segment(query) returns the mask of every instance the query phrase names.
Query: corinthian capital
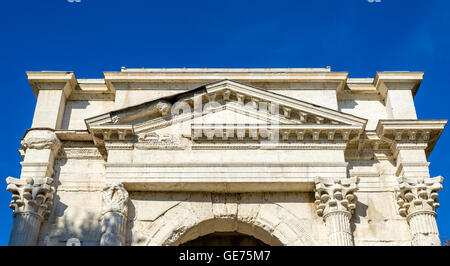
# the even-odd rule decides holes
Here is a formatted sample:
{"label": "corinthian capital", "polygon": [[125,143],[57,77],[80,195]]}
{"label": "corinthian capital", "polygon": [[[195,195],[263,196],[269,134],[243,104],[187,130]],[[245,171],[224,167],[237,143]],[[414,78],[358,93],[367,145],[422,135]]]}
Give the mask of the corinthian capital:
{"label": "corinthian capital", "polygon": [[9,207],[14,210],[14,214],[30,214],[35,215],[42,219],[46,218],[50,213],[50,209],[52,202],[55,189],[50,185],[54,179],[50,178],[37,179],[29,178],[25,180],[9,177],[6,179],[7,185],[7,191],[12,192],[12,200]]}
{"label": "corinthian capital", "polygon": [[117,212],[127,216],[128,210],[128,205],[129,195],[122,183],[111,183],[105,185],[103,189],[103,202],[102,215],[103,215],[109,212]]}
{"label": "corinthian capital", "polygon": [[350,217],[353,210],[356,207],[354,193],[357,189],[357,181],[358,181],[356,177],[350,178],[342,178],[338,179],[317,177],[315,179],[315,202],[317,209],[317,214],[324,217],[331,213],[336,212],[344,212]]}
{"label": "corinthian capital", "polygon": [[60,146],[61,145],[59,140],[56,135],[52,130],[44,129],[30,129],[26,134],[23,139],[21,143],[23,148],[26,149],[30,148],[33,149],[46,149],[57,150]]}
{"label": "corinthian capital", "polygon": [[399,211],[400,215],[407,217],[416,213],[421,212],[430,212],[435,213],[435,209],[439,207],[439,204],[437,199],[438,195],[438,191],[442,189],[442,184],[443,178],[440,176],[433,178],[412,178],[402,177],[398,178],[399,186],[397,192],[397,202],[399,205]]}

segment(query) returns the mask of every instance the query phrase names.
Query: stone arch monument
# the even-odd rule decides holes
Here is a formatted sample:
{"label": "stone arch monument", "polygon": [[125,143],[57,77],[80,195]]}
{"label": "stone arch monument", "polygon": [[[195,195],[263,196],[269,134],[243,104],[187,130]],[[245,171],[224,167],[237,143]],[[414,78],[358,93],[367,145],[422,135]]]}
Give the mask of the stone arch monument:
{"label": "stone arch monument", "polygon": [[247,69],[123,69],[119,72],[103,72],[103,79],[78,79],[73,72],[54,71],[26,72],[37,101],[31,126],[24,134],[19,151],[23,159],[20,178],[7,177],[14,220],[9,245],[182,245],[198,239],[209,239],[210,243],[219,243],[220,236],[230,239],[247,236],[247,243],[277,245],[440,245],[436,216],[438,192],[442,187],[442,177],[430,177],[428,159],[448,120],[421,120],[417,118],[414,99],[423,77],[423,72],[377,72],[374,78],[348,78],[348,72],[333,72],[328,68]]}

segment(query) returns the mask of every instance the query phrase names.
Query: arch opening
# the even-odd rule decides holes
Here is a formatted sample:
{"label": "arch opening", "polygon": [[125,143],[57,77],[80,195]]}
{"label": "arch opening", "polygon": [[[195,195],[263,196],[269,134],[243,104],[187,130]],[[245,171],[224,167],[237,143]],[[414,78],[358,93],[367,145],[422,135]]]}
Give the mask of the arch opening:
{"label": "arch opening", "polygon": [[252,236],[244,234],[237,232],[217,232],[202,236],[186,242],[181,244],[180,246],[268,246],[267,244],[260,240]]}
{"label": "arch opening", "polygon": [[[210,206],[196,202],[183,202],[169,210],[152,223],[151,227],[138,233],[140,235],[144,236],[141,241],[145,245],[156,246],[177,246],[187,242],[210,234],[227,232],[237,236],[240,234],[248,235],[263,242],[264,244],[272,246],[287,246],[291,245],[308,246],[316,245],[314,240],[305,228],[301,220],[284,208],[276,204],[269,203],[259,204],[246,204],[242,203],[237,206],[227,206],[227,203],[221,205],[217,203]],[[252,238],[247,240],[255,242]],[[217,234],[212,236],[217,238]]]}
{"label": "arch opening", "polygon": [[217,218],[204,221],[189,229],[179,236],[177,240],[170,244],[173,245],[203,245],[202,242],[206,245],[226,245],[239,246],[240,244],[244,245],[263,246],[280,246],[284,245],[281,241],[265,229],[258,226],[233,219],[226,219]]}

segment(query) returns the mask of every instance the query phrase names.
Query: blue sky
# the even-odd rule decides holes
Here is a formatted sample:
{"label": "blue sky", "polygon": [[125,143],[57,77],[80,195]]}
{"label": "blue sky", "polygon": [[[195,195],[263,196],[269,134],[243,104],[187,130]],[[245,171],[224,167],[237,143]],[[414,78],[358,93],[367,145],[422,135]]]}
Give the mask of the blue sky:
{"label": "blue sky", "polygon": [[[1,90],[0,119],[3,126],[0,136],[3,141],[0,156],[0,245],[7,245],[12,224],[12,211],[8,208],[10,197],[4,179],[9,176],[19,177],[21,159],[17,150],[25,130],[30,127],[36,100],[26,78],[25,71],[56,70],[75,71],[78,78],[102,78],[102,71],[120,71],[121,65],[129,68],[152,67],[319,67],[331,66],[333,71],[350,71],[350,77],[373,77],[376,71],[425,71],[425,76],[415,100],[417,113],[420,119],[450,119],[449,97],[450,1],[424,0],[383,0],[372,3],[367,0],[249,1],[244,0],[210,1],[83,0],[79,3],[72,3],[66,0],[22,0],[18,1],[3,1],[0,10],[0,63]],[[442,237],[450,238],[450,190],[450,165],[446,151],[450,150],[450,129],[446,128],[429,159],[432,176],[442,175],[445,179],[439,198],[441,206],[438,210],[438,225]]]}

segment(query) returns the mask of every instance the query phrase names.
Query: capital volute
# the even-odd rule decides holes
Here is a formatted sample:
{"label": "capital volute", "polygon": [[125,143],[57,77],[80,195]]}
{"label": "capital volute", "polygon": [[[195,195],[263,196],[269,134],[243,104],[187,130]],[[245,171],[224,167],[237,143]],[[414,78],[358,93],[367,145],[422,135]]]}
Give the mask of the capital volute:
{"label": "capital volute", "polygon": [[37,216],[40,220],[47,218],[50,213],[55,189],[51,184],[54,180],[48,177],[44,178],[28,178],[24,180],[10,177],[6,179],[7,185],[7,191],[12,192],[12,199],[10,203],[10,208],[13,209],[14,214],[28,214]]}
{"label": "capital volute", "polygon": [[358,191],[357,190],[358,177],[346,178],[331,178],[315,177],[315,203],[317,210],[318,216],[325,217],[332,213],[337,212],[341,212],[351,217],[351,215],[356,206],[354,192]]}
{"label": "capital volute", "polygon": [[21,142],[22,146],[25,150],[28,149],[39,149],[37,150],[45,149],[49,149],[53,151],[53,152],[57,152],[61,144],[60,140],[59,140],[54,131],[49,129],[34,128],[27,131]]}
{"label": "capital volute", "polygon": [[408,218],[416,214],[425,212],[435,214],[435,209],[439,207],[439,204],[437,199],[438,195],[438,191],[442,189],[443,178],[440,176],[432,178],[428,178],[399,177],[397,180],[399,184],[396,192],[397,202],[399,206],[399,214]]}

